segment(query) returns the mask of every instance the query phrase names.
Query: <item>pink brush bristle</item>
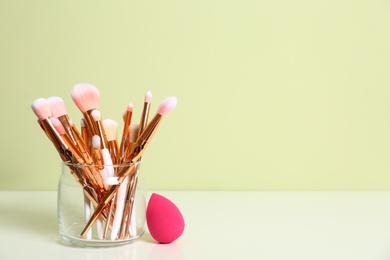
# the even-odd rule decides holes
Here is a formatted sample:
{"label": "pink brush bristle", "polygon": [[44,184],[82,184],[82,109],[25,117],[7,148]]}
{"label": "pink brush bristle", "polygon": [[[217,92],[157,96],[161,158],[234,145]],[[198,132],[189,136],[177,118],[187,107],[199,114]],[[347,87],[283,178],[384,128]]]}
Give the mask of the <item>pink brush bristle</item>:
{"label": "pink brush bristle", "polygon": [[171,96],[171,97],[166,98],[160,105],[157,113],[161,115],[161,116],[165,116],[167,113],[171,111],[176,107],[177,103],[177,98],[175,96]]}
{"label": "pink brush bristle", "polygon": [[100,99],[100,95],[98,89],[94,86],[92,84],[86,83],[79,83],[81,84],[76,84],[73,88],[71,92],[71,95],[72,99],[81,112],[84,113],[90,110],[99,108]]}
{"label": "pink brush bristle", "polygon": [[129,103],[127,109],[127,111],[132,112],[133,110],[133,104],[131,103]]}
{"label": "pink brush bristle", "polygon": [[65,134],[65,130],[63,126],[59,120],[59,119],[55,117],[51,117],[50,120],[52,124],[56,130],[60,135],[64,135]]}
{"label": "pink brush bristle", "polygon": [[49,104],[47,100],[43,98],[39,98],[32,103],[31,107],[33,111],[40,120],[43,120],[51,116],[51,112]]}
{"label": "pink brush bristle", "polygon": [[55,96],[51,97],[50,96],[47,100],[52,114],[52,116],[57,117],[67,114],[66,108],[64,102],[62,98]]}

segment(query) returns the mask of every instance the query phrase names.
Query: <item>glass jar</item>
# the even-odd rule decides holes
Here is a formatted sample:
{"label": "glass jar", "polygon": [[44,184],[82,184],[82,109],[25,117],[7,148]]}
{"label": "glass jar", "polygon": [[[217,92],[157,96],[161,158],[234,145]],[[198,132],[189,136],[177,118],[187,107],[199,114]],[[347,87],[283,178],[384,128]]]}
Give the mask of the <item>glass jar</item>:
{"label": "glass jar", "polygon": [[128,243],[142,236],[145,230],[146,192],[140,171],[141,162],[133,164],[113,165],[88,165],[82,164],[62,163],[62,173],[60,178],[58,187],[57,208],[59,231],[64,239],[74,245],[83,247],[92,246],[100,247],[105,246],[113,246]]}

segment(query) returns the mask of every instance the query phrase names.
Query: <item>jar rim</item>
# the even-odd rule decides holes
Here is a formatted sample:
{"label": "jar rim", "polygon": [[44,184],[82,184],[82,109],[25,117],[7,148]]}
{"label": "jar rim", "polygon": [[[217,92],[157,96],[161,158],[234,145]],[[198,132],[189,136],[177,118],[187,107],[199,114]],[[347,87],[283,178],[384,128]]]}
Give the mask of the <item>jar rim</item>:
{"label": "jar rim", "polygon": [[[101,165],[94,164],[80,163],[76,163],[67,161],[67,162],[62,161],[63,164],[67,166],[75,167],[79,168],[84,167],[97,167]],[[134,165],[138,165],[141,164],[141,161],[136,161],[138,162],[133,162],[117,164],[108,164],[110,165],[103,164],[100,166],[107,167],[112,167],[116,168],[127,167]]]}

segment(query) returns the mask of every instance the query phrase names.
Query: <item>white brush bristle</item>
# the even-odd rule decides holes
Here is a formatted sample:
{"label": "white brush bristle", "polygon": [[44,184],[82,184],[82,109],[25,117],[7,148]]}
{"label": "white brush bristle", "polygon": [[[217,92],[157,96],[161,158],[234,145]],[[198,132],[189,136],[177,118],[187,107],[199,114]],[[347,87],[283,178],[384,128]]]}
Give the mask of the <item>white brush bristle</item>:
{"label": "white brush bristle", "polygon": [[130,142],[135,142],[137,140],[138,136],[139,124],[132,124],[128,127],[130,127]]}
{"label": "white brush bristle", "polygon": [[101,115],[100,111],[95,109],[95,111],[94,109],[91,113],[91,115],[94,120],[94,121],[98,121],[101,120]]}
{"label": "white brush bristle", "polygon": [[117,139],[117,136],[118,124],[115,120],[111,119],[104,119],[103,121],[103,125],[105,130],[107,141],[112,141]]}
{"label": "white brush bristle", "polygon": [[176,107],[177,103],[177,98],[175,96],[171,96],[171,97],[166,98],[160,105],[158,109],[158,114],[162,115],[160,116],[165,116],[167,113],[171,111]]}
{"label": "white brush bristle", "polygon": [[148,92],[145,94],[144,102],[146,102],[150,103],[152,99],[152,93],[150,91],[146,91]]}
{"label": "white brush bristle", "polygon": [[66,108],[63,99],[60,97],[54,96],[47,98],[47,99],[51,112],[52,116],[59,117],[67,114]]}
{"label": "white brush bristle", "polygon": [[50,120],[52,124],[56,130],[60,135],[64,135],[65,134],[65,130],[63,126],[59,120],[59,119],[55,117],[51,117]]}
{"label": "white brush bristle", "polygon": [[71,95],[72,99],[81,112],[84,113],[90,110],[94,109],[99,108],[100,96],[99,92],[97,88],[91,84],[87,83],[81,83],[75,85],[71,92]]}
{"label": "white brush bristle", "polygon": [[99,149],[101,144],[101,140],[99,136],[98,135],[94,135],[92,139],[92,145],[94,149]]}
{"label": "white brush bristle", "polygon": [[133,104],[131,103],[129,103],[127,109],[127,111],[132,112],[133,110]]}
{"label": "white brush bristle", "polygon": [[133,111],[133,104],[131,103],[129,103],[127,109],[122,113],[122,117],[124,121],[126,118],[126,114],[128,113],[132,113]]}
{"label": "white brush bristle", "polygon": [[31,107],[33,111],[40,120],[43,120],[51,116],[51,112],[50,107],[47,100],[43,98],[41,98],[34,100],[31,106]]}

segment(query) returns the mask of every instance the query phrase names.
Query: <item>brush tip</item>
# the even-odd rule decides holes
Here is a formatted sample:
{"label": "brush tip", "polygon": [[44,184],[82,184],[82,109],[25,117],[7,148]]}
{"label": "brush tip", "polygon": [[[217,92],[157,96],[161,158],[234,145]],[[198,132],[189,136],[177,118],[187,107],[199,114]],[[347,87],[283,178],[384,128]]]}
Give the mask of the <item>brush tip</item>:
{"label": "brush tip", "polygon": [[71,92],[71,95],[72,99],[81,112],[84,113],[90,110],[98,108],[100,99],[99,100],[100,95],[98,89],[93,85],[89,83],[79,83],[74,86]]}
{"label": "brush tip", "polygon": [[67,114],[66,108],[64,102],[62,98],[57,96],[53,96],[48,98],[47,99],[48,103],[52,114],[52,116],[57,117]]}
{"label": "brush tip", "polygon": [[166,98],[160,105],[158,109],[158,114],[161,114],[159,115],[164,116],[175,108],[177,104],[177,98],[175,96],[171,96],[171,97]]}
{"label": "brush tip", "polygon": [[32,103],[31,107],[33,111],[39,119],[39,120],[43,120],[51,116],[51,112],[50,107],[47,100],[43,98],[39,98],[32,102]]}
{"label": "brush tip", "polygon": [[139,124],[132,124],[129,126],[130,136],[130,142],[136,142],[138,136]]}
{"label": "brush tip", "polygon": [[115,120],[111,119],[105,119],[104,118],[103,123],[105,130],[107,141],[111,141],[116,140],[117,136],[118,123]]}
{"label": "brush tip", "polygon": [[127,107],[127,111],[132,112],[133,110],[133,104],[131,103],[129,103]]}
{"label": "brush tip", "polygon": [[151,91],[147,91],[145,95],[144,102],[150,103],[152,99],[152,95]]}
{"label": "brush tip", "polygon": [[99,136],[98,135],[94,135],[92,139],[92,145],[94,149],[99,149],[101,144],[101,140]]}
{"label": "brush tip", "polygon": [[99,110],[96,109],[92,111],[91,114],[92,118],[96,121],[102,120],[101,119],[101,114]]}

